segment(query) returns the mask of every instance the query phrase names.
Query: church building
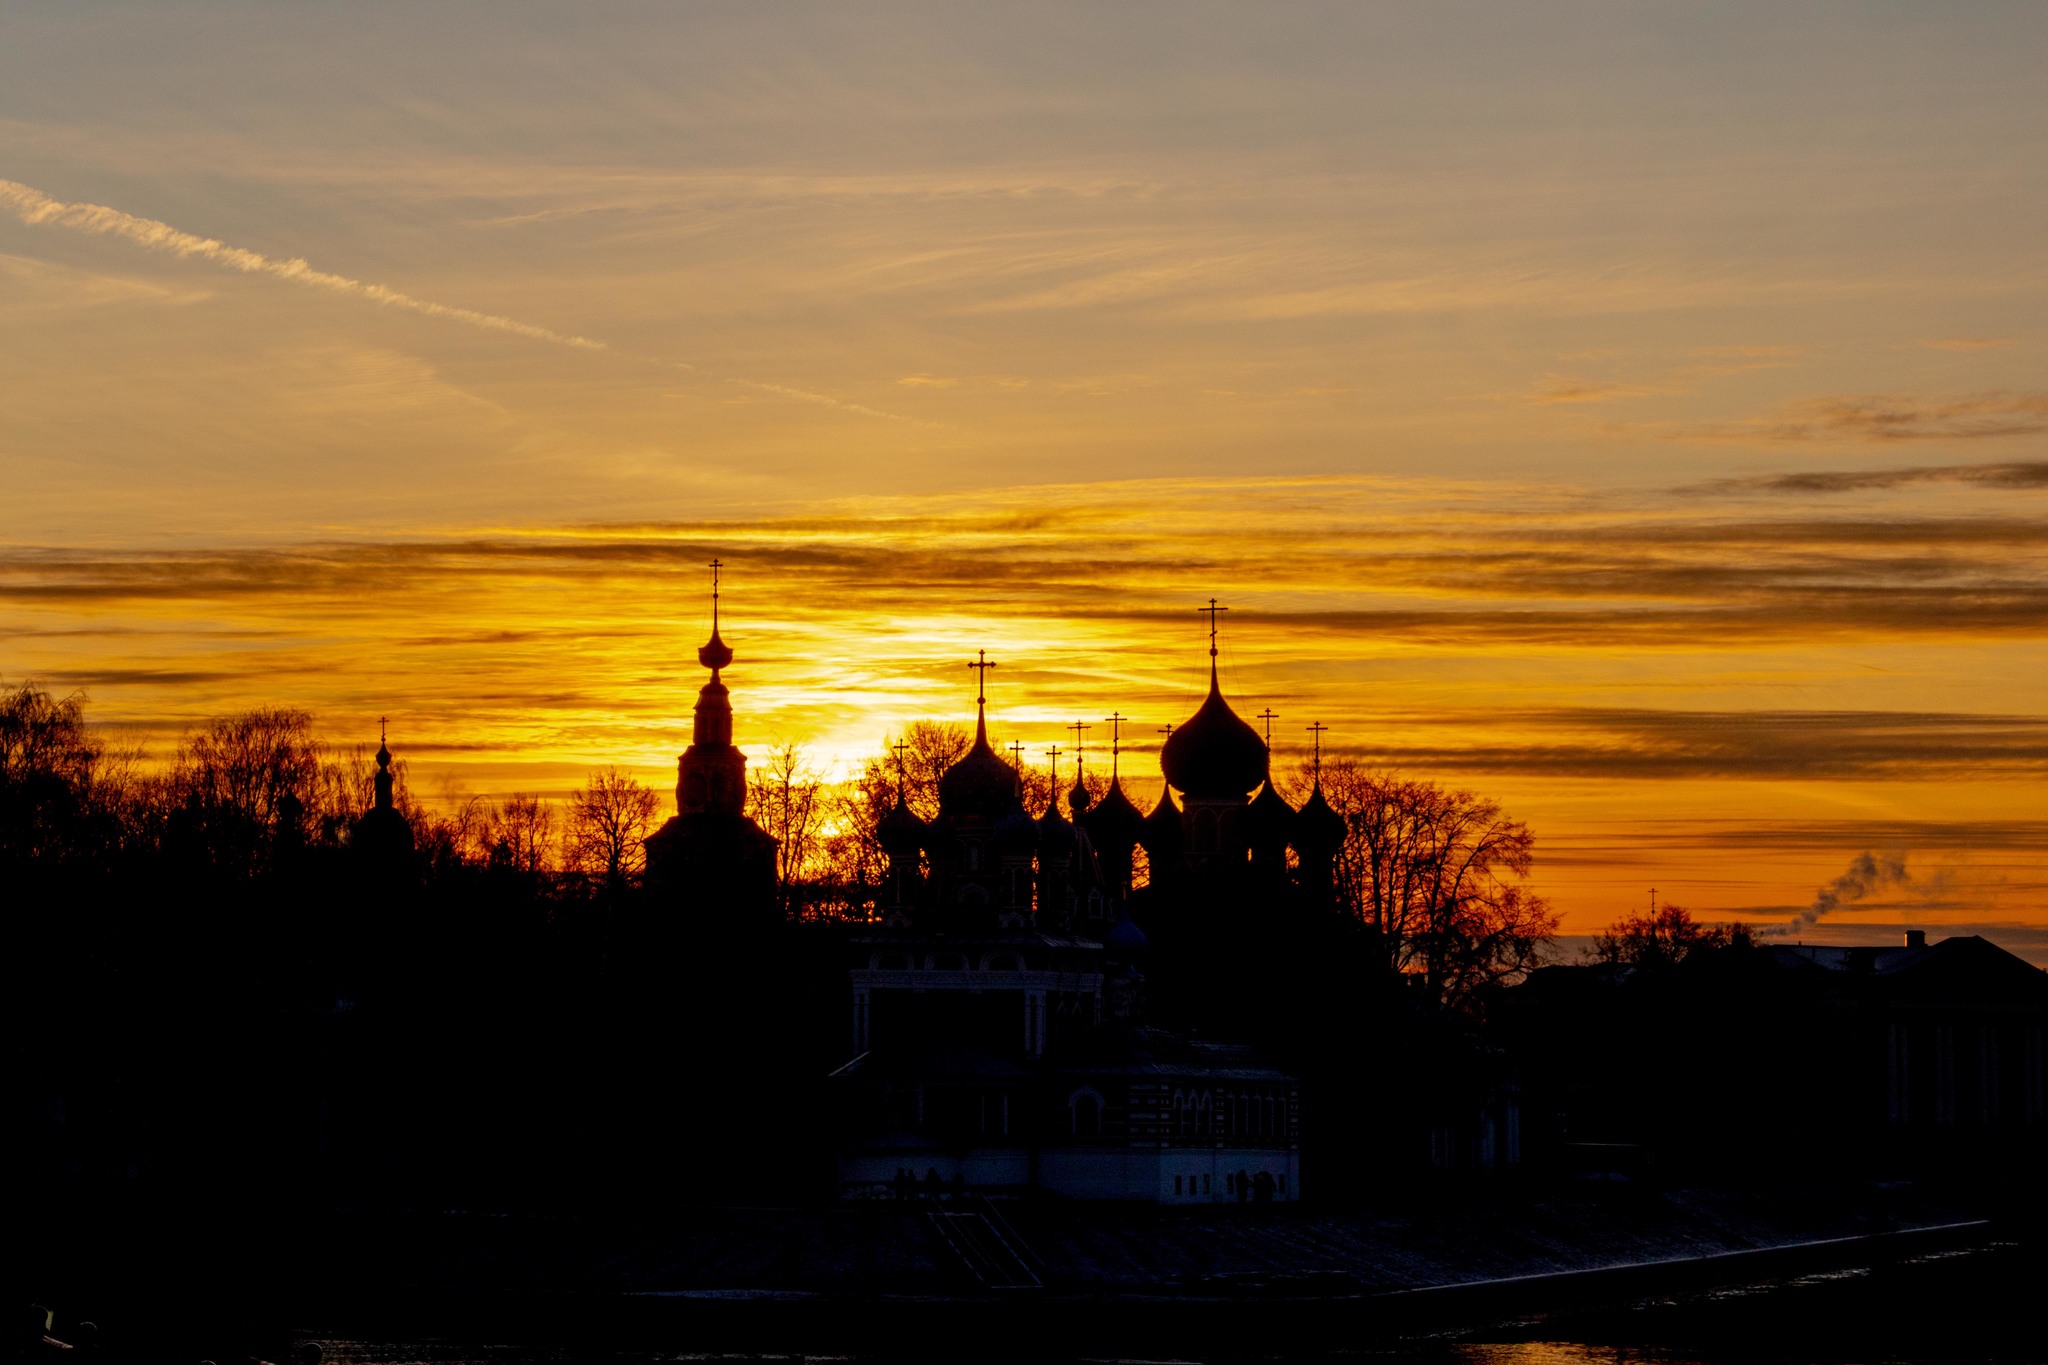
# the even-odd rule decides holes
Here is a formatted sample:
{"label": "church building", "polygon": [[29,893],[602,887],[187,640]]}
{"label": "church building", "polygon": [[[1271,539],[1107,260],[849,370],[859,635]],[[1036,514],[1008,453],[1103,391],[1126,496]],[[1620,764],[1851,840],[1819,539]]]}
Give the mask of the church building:
{"label": "church building", "polygon": [[[846,1060],[828,1078],[836,1184],[843,1198],[903,1198],[940,1189],[1179,1204],[1294,1201],[1302,1194],[1300,1082],[1238,1039],[1158,1026],[1150,1016],[1154,984],[1187,999],[1229,991],[1245,923],[1330,898],[1331,866],[1343,827],[1317,788],[1298,812],[1272,788],[1268,742],[1229,707],[1218,681],[1212,603],[1209,695],[1162,748],[1164,790],[1148,815],[1128,797],[1119,769],[1122,714],[1114,714],[1108,790],[1094,801],[1078,768],[1072,789],[1035,816],[1025,803],[1021,769],[990,744],[986,657],[979,658],[973,743],[940,777],[936,816],[926,821],[908,806],[900,770],[893,803],[875,830],[888,864],[874,919],[848,935]],[[734,657],[718,633],[715,590],[713,632],[698,659],[713,674],[697,699],[694,741],[680,760],[676,817],[647,840],[649,890],[659,903],[727,922],[772,916],[775,844],[745,813],[744,756],[732,744],[732,708],[721,674]],[[1165,978],[1154,933],[1182,946]]]}

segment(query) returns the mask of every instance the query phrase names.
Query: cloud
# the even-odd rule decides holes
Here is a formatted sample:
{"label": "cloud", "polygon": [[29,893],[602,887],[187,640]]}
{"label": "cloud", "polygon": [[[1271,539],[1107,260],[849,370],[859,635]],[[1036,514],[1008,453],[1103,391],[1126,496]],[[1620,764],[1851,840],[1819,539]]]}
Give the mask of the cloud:
{"label": "cloud", "polygon": [[2016,343],[2013,338],[1990,337],[1982,338],[1957,337],[1951,338],[1931,339],[1922,344],[1928,349],[1951,351],[1974,351],[2009,347]]}
{"label": "cloud", "polygon": [[256,252],[179,230],[161,221],[137,217],[103,205],[62,202],[24,184],[0,178],[0,202],[27,226],[56,225],[96,234],[116,236],[142,246],[188,258],[199,258],[245,273],[265,275],[299,285],[366,299],[381,305],[533,339],[589,350],[606,350],[604,343],[508,318],[420,299],[383,286],[313,269],[304,259],[277,260]]}
{"label": "cloud", "polygon": [[1547,377],[1542,386],[1528,396],[1528,402],[1543,405],[1598,403],[1620,398],[1645,396],[1657,391],[1645,386],[1620,383],[1588,381],[1553,375]]}
{"label": "cloud", "polygon": [[1627,780],[1728,779],[1842,779],[1887,780],[1966,774],[1976,779],[2048,777],[2048,715],[1994,715],[1952,712],[1596,708],[1560,706],[1478,710],[1443,708],[1424,713],[1381,714],[1381,725],[1411,739],[1393,743],[1338,742],[1338,750],[1387,767]]}
{"label": "cloud", "polygon": [[1885,490],[1925,483],[1956,483],[1991,488],[2027,489],[2048,488],[2048,461],[2022,461],[1948,466],[1921,466],[1869,471],[1813,471],[1715,481],[1702,489],[1748,489],[1800,493],[1828,493]]}
{"label": "cloud", "polygon": [[1976,394],[1943,400],[1928,400],[1905,395],[1839,395],[1818,397],[1791,404],[1770,417],[1687,428],[1665,428],[1670,439],[1790,443],[1837,442],[1884,444],[1937,440],[1951,441],[2007,438],[2048,433],[2048,394],[2003,391]]}

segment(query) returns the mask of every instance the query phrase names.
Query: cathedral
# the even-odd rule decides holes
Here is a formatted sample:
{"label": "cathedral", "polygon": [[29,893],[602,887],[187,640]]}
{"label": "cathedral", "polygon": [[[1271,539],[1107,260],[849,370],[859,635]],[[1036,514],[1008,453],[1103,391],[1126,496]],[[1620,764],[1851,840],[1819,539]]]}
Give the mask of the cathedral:
{"label": "cathedral", "polygon": [[[1082,778],[1035,816],[1025,803],[1021,769],[990,744],[985,658],[979,658],[974,741],[941,777],[936,817],[920,819],[898,788],[875,833],[888,863],[874,918],[847,937],[845,1061],[828,1078],[837,1189],[842,1198],[904,1198],[944,1190],[1180,1204],[1293,1202],[1302,1194],[1300,1082],[1241,1041],[1185,1022],[1232,1015],[1200,1009],[1244,976],[1247,926],[1327,910],[1343,823],[1316,786],[1299,810],[1270,781],[1270,742],[1234,712],[1219,687],[1212,602],[1208,696],[1161,748],[1162,794],[1148,815],[1128,797],[1118,767],[1120,730],[1113,730],[1111,782],[1095,801]],[[745,812],[744,756],[732,744],[732,706],[721,676],[734,657],[717,632],[715,593],[713,634],[698,656],[711,675],[697,701],[694,740],[680,762],[676,817],[647,841],[649,889],[664,901],[741,917],[772,914],[775,843]]]}

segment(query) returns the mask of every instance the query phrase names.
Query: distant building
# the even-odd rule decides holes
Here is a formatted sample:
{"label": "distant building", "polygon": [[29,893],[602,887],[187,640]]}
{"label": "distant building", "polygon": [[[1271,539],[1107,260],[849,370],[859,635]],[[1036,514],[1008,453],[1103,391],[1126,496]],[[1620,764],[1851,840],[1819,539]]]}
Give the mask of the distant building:
{"label": "distant building", "polygon": [[1498,1039],[1514,1054],[1537,1160],[1569,1167],[1634,1162],[1640,1166],[1784,1172],[1807,1168],[1989,1179],[2038,1169],[2048,1121],[2043,1068],[2048,1022],[2048,974],[1978,936],[1956,936],[1932,944],[1914,930],[1896,947],[1768,943],[1697,951],[1679,963],[1632,968],[1613,964],[1543,967],[1504,1001],[1493,1022]]}

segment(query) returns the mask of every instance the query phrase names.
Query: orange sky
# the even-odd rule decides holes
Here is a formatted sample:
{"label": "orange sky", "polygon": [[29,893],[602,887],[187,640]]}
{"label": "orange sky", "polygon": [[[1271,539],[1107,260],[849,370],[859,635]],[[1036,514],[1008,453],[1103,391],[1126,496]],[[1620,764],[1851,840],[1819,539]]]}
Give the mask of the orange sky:
{"label": "orange sky", "polygon": [[685,739],[707,558],[726,559],[741,742],[802,737],[821,761],[854,761],[906,718],[970,714],[970,651],[990,650],[997,728],[1040,749],[1074,719],[1130,713],[1143,744],[1191,710],[1203,681],[1202,599],[1226,601],[1225,684],[1245,715],[1272,706],[1283,755],[1320,719],[1345,751],[1496,794],[1538,828],[1541,883],[1579,934],[1660,893],[1706,913],[1786,919],[1866,849],[1904,853],[1913,880],[1829,919],[1834,939],[1957,925],[2048,960],[2048,574],[2048,307],[2044,11],[1604,6],[553,8],[369,5],[342,14],[261,6],[77,7],[9,19],[0,78],[0,674],[88,688],[95,716],[159,747],[196,719],[262,701],[307,705],[342,739],[389,715],[421,789],[563,790],[604,762],[660,777]]}

